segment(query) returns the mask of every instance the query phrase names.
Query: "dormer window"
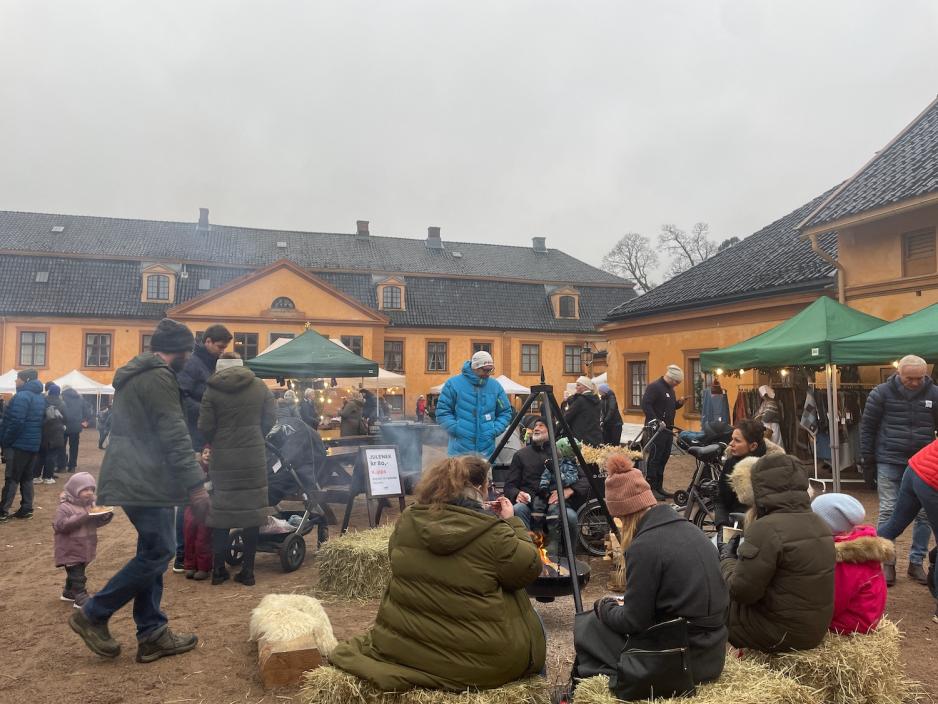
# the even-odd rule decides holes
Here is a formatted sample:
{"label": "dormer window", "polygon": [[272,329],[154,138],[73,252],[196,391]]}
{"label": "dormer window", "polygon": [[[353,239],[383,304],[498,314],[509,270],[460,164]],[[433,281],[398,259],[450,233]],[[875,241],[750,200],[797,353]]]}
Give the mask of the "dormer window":
{"label": "dormer window", "polygon": [[147,277],[147,300],[154,301],[169,301],[169,276],[160,274],[152,274]]}
{"label": "dormer window", "polygon": [[574,296],[568,295],[564,295],[559,297],[559,318],[576,318],[576,300]]}
{"label": "dormer window", "polygon": [[141,296],[141,302],[169,304],[174,303],[177,283],[176,278],[177,271],[169,266],[162,264],[153,264],[142,267]]}
{"label": "dormer window", "polygon": [[377,301],[380,310],[406,310],[406,304],[405,283],[403,279],[399,277],[392,277],[380,281],[377,285]]}
{"label": "dormer window", "polygon": [[579,292],[572,287],[564,286],[550,291],[550,301],[552,310],[556,319],[580,319],[579,302]]}
{"label": "dormer window", "polygon": [[288,297],[278,297],[271,303],[271,308],[277,310],[294,310],[295,306],[294,302]]}

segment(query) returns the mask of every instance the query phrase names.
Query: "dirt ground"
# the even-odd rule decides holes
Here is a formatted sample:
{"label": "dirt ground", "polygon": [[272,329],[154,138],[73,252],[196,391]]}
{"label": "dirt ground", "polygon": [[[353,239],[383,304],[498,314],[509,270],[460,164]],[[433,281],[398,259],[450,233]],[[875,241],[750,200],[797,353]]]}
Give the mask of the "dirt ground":
{"label": "dirt ground", "polygon": [[[110,629],[125,649],[115,660],[105,660],[90,653],[66,623],[73,606],[59,600],[65,574],[53,566],[51,521],[63,481],[57,485],[36,485],[35,516],[29,521],[11,520],[0,526],[0,609],[5,657],[0,660],[0,701],[57,704],[64,698],[90,704],[186,704],[274,704],[300,701],[296,687],[265,692],[258,679],[255,646],[246,639],[250,611],[266,593],[310,592],[318,579],[310,551],[302,568],[288,575],[282,572],[276,555],[260,554],[256,566],[257,585],[251,589],[232,582],[213,587],[207,582],[196,583],[167,570],[163,606],[175,630],[199,634],[200,644],[194,652],[144,665],[135,663],[134,629],[129,608],[124,609],[113,618]],[[900,578],[890,593],[888,616],[900,623],[906,637],[902,648],[910,676],[923,682],[931,696],[938,691],[933,684],[938,669],[931,640],[938,640],[938,625],[931,620],[935,605],[926,588],[904,578],[907,539],[899,539]],[[559,682],[567,675],[572,657],[573,600],[567,596],[549,604],[535,604],[548,629],[549,676]],[[99,531],[98,558],[88,569],[90,591],[100,587],[133,553],[136,533],[120,511],[113,522]],[[374,618],[378,601],[363,604],[324,602],[339,640],[366,630]],[[587,608],[605,592],[607,562],[592,559],[593,577],[582,597]],[[102,456],[90,432],[86,434],[81,445],[79,469],[97,474]],[[669,466],[666,484],[673,489],[686,484],[690,473],[688,457],[675,457]],[[876,512],[875,492],[849,487],[863,502],[872,521]],[[353,530],[368,525],[360,506],[353,518]],[[386,519],[395,520],[397,511],[390,511]]]}

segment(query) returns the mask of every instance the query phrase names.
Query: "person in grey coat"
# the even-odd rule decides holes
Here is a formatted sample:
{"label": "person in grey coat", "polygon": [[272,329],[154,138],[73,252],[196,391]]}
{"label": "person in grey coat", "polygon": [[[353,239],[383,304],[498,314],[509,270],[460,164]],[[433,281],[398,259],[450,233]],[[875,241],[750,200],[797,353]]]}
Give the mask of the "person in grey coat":
{"label": "person in grey coat", "polygon": [[[938,411],[938,387],[927,374],[927,363],[919,357],[908,355],[899,360],[898,372],[874,389],[869,395],[860,423],[861,464],[866,474],[871,474],[875,470],[879,502],[878,528],[884,526],[892,515],[898,497],[899,487],[910,457],[936,438],[936,415]],[[928,550],[931,528],[923,509],[914,520],[907,575],[925,586],[928,582],[923,562]],[[894,585],[896,578],[896,567],[893,561],[883,565],[887,585]]]}

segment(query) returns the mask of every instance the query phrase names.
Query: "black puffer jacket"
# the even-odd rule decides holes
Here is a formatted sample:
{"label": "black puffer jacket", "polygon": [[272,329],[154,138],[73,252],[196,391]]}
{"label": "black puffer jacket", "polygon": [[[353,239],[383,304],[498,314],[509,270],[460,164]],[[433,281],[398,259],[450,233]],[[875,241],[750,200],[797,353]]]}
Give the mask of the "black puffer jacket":
{"label": "black puffer jacket", "polygon": [[877,386],[869,395],[860,423],[860,443],[862,456],[874,456],[878,462],[901,465],[906,465],[910,457],[935,439],[936,424],[935,419],[938,412],[938,388],[930,377],[925,377],[921,387],[913,391],[906,389],[899,380],[899,375],[895,374],[885,382]]}
{"label": "black puffer jacket", "polygon": [[575,437],[579,441],[592,446],[602,446],[602,433],[600,425],[601,411],[601,404],[600,399],[594,392],[589,391],[575,394],[569,398],[567,404],[568,409],[563,418],[569,426]]}
{"label": "black puffer jacket", "polygon": [[677,400],[674,388],[662,377],[647,385],[642,398],[642,408],[645,414],[645,423],[655,420],[663,420],[669,427],[673,426],[677,409],[683,407],[683,400]]}
{"label": "black puffer jacket", "polygon": [[[512,458],[509,470],[505,481],[503,493],[512,503],[516,503],[518,493],[523,491],[534,497],[538,492],[540,480],[545,468],[545,463],[551,459],[548,442],[539,445],[532,443],[515,453]],[[574,493],[567,501],[567,506],[575,511],[589,498],[589,483],[583,472],[582,468],[578,468],[578,481],[571,487]]]}
{"label": "black puffer jacket", "polygon": [[717,550],[702,532],[668,506],[660,504],[650,509],[639,522],[634,539],[626,554],[628,582],[621,607],[611,600],[603,601],[597,619],[589,614],[590,627],[584,628],[578,621],[575,644],[579,677],[614,673],[621,647],[606,654],[601,644],[611,644],[609,633],[596,632],[605,629],[622,637],[622,647],[626,636],[642,632],[655,624],[682,617],[688,621],[691,668],[695,683],[715,680],[722,672],[726,653],[727,631],[725,620],[729,599],[721,574]]}
{"label": "black puffer jacket", "polygon": [[602,428],[603,442],[606,444],[619,444],[621,441],[623,423],[618,404],[617,399],[613,391],[609,390],[602,398],[601,406]]}
{"label": "black puffer jacket", "polygon": [[203,345],[198,344],[177,378],[182,395],[187,424],[192,442],[193,449],[200,452],[206,441],[198,429],[198,420],[202,398],[205,392],[208,379],[215,371],[217,360]]}

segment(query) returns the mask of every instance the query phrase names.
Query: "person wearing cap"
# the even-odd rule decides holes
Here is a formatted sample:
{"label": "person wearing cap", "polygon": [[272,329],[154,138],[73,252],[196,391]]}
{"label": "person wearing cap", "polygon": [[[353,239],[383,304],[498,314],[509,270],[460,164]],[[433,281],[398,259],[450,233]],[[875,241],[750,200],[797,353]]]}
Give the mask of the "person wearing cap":
{"label": "person wearing cap", "polygon": [[841,634],[868,633],[875,629],[883,615],[887,600],[887,589],[881,563],[895,557],[895,548],[891,542],[876,535],[876,528],[864,523],[866,517],[863,505],[854,497],[840,493],[825,493],[814,499],[810,508],[829,526],[835,542],[836,560],[834,579],[834,608],[829,630]]}
{"label": "person wearing cap", "polygon": [[731,481],[734,491],[742,503],[749,507],[741,544],[739,534],[723,544],[721,551],[721,569],[730,593],[729,641],[735,648],[751,648],[766,652],[810,649],[819,645],[827,632],[833,614],[835,549],[830,527],[811,510],[807,474],[798,459],[784,454],[767,454],[751,465],[744,461],[736,466]]}
{"label": "person wearing cap", "polygon": [[[46,404],[43,394],[43,386],[36,370],[20,370],[15,381],[17,391],[4,413],[0,428],[0,444],[7,459],[4,475],[5,480],[0,501],[0,522],[12,517],[22,519],[32,518],[33,512],[33,467],[40,449]],[[10,513],[18,488],[20,493],[20,507],[14,514]]]}
{"label": "person wearing cap", "polygon": [[[864,477],[871,481],[875,478],[879,501],[878,528],[884,527],[893,514],[900,492],[901,482],[911,457],[931,443],[935,438],[938,415],[938,387],[928,375],[928,364],[920,357],[909,355],[899,360],[897,372],[871,392],[864,407],[860,422],[860,454]],[[927,576],[923,565],[931,535],[931,527],[924,511],[920,511],[916,517],[913,526],[907,573],[912,580],[927,585]],[[884,564],[887,585],[892,586],[896,580],[895,561]]]}
{"label": "person wearing cap", "polygon": [[607,597],[596,600],[592,612],[577,622],[574,638],[577,666],[573,676],[615,675],[620,654],[630,636],[638,635],[657,624],[680,618],[687,619],[690,663],[694,681],[698,683],[717,679],[723,670],[727,640],[726,615],[729,604],[727,589],[721,576],[718,552],[704,534],[669,506],[657,502],[648,483],[625,454],[613,454],[606,459],[605,501],[611,515],[621,522],[621,546],[626,556],[627,587],[622,599]]}
{"label": "person wearing cap", "polygon": [[449,456],[471,453],[477,453],[487,458],[494,452],[496,438],[503,433],[511,422],[512,410],[508,397],[499,382],[491,376],[494,370],[494,360],[489,352],[479,351],[463,364],[461,373],[448,379],[443,386],[436,408],[436,422],[446,430],[449,436],[448,451]]}
{"label": "person wearing cap", "polygon": [[176,376],[192,352],[194,338],[188,327],[167,317],[159,322],[151,336],[151,351],[136,356],[114,374],[114,417],[109,444],[103,459],[98,482],[98,499],[101,505],[121,506],[138,535],[135,556],[108,581],[107,585],[71,616],[69,626],[81,637],[92,652],[111,659],[120,655],[121,646],[111,635],[107,626],[112,615],[132,601],[138,644],[136,661],[144,663],[191,650],[199,641],[194,634],[176,634],[167,626],[167,615],[160,610],[164,574],[175,552],[174,507],[189,503],[195,516],[205,518],[210,504],[202,472],[193,453]]}
{"label": "person wearing cap", "polygon": [[623,423],[616,396],[607,382],[598,385],[601,402],[601,427],[603,444],[620,445],[621,441]]}
{"label": "person wearing cap", "polygon": [[46,385],[46,408],[44,414],[40,451],[34,468],[34,483],[55,484],[55,474],[64,471],[66,467],[65,442],[66,424],[65,416],[66,410],[61,394],[61,387],[49,381]]}
{"label": "person wearing cap", "polygon": [[[673,427],[677,409],[682,407],[687,397],[677,398],[675,388],[684,381],[684,373],[679,366],[673,364],[668,366],[664,375],[655,381],[647,385],[642,398],[642,408],[644,412],[646,425],[655,421],[663,422],[668,429]],[[657,434],[648,451],[646,474],[653,493],[658,500],[667,500],[671,498],[671,493],[664,489],[663,482],[664,472],[672,450],[673,436],[669,429]]]}
{"label": "person wearing cap", "polygon": [[567,409],[563,417],[577,441],[591,446],[598,447],[604,442],[601,427],[601,401],[595,390],[595,385],[587,376],[580,376],[576,381],[576,391],[568,398],[566,403]]}

